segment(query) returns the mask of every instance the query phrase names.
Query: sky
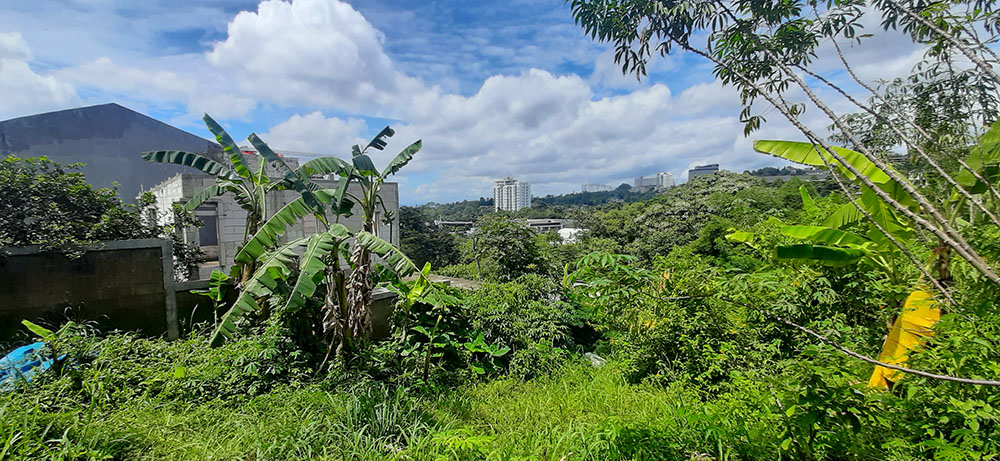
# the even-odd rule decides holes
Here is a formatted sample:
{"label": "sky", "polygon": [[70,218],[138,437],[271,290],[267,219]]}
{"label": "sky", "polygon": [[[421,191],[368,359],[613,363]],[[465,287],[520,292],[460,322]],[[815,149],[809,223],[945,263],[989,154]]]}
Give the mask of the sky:
{"label": "sky", "polygon": [[[400,182],[400,201],[407,205],[491,197],[493,180],[509,175],[531,184],[534,196],[579,191],[582,184],[631,184],[635,177],[668,171],[681,183],[693,165],[715,163],[732,172],[786,163],[752,151],[754,139],[803,139],[778,113],[769,114],[764,128],[745,138],[738,115],[741,108],[738,93],[714,80],[710,64],[695,55],[677,54],[653,61],[644,80],[622,75],[609,45],[595,43],[574,23],[568,6],[561,0],[342,1],[338,0],[176,0],[167,2],[124,0],[0,0],[0,120],[67,108],[115,102],[203,137],[212,138],[200,120],[204,112],[219,120],[238,141],[255,131],[275,149],[347,157],[353,144],[363,143],[388,124],[397,131],[385,151],[373,156],[378,167],[415,140],[422,139],[423,149],[393,180]],[[847,49],[847,55],[862,78],[870,81],[906,74],[923,54],[903,36],[876,33],[875,45]],[[802,120],[824,134],[829,123],[817,111],[807,111]],[[836,81],[847,82],[844,74],[831,65],[823,74]],[[819,52],[829,58],[830,46]],[[842,100],[833,107],[848,108]]]}

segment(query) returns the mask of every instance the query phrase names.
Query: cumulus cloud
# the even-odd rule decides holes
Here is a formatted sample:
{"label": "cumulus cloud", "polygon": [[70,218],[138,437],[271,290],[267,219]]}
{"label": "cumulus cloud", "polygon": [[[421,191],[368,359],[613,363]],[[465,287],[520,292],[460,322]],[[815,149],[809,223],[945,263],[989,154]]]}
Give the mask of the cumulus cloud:
{"label": "cumulus cloud", "polygon": [[[340,0],[263,0],[254,11],[244,11],[219,22],[220,36],[200,50],[138,58],[112,53],[86,59],[46,76],[31,69],[31,51],[21,36],[0,33],[0,91],[15,95],[14,103],[5,102],[2,110],[19,110],[17,101],[35,108],[77,98],[74,86],[86,94],[96,93],[145,101],[154,107],[183,107],[174,122],[194,121],[205,110],[220,119],[240,118],[257,126],[271,123],[265,138],[278,149],[343,155],[351,145],[375,133],[388,117],[397,133],[386,152],[374,153],[379,165],[415,139],[424,138],[424,149],[398,178],[404,202],[444,201],[488,195],[494,178],[510,174],[531,182],[536,194],[574,190],[584,183],[615,184],[666,170],[682,181],[690,165],[719,162],[723,168],[742,170],[775,163],[774,159],[754,153],[737,117],[741,106],[737,92],[711,80],[709,69],[703,61],[682,55],[652,60],[648,70],[661,78],[637,83],[613,63],[613,52],[593,43],[568,20],[546,18],[555,33],[538,35],[537,25],[498,23],[493,28],[476,25],[444,31],[437,22],[400,13],[386,26],[397,42],[391,43],[360,11]],[[904,72],[919,58],[919,48],[897,35],[887,34],[885,45],[846,50],[864,78]],[[777,112],[763,110],[770,121],[754,138],[802,138]],[[808,110],[801,119],[822,134],[829,123],[817,110]],[[829,89],[816,90],[838,110],[854,110]],[[256,108],[294,116],[284,120],[259,118]],[[824,60],[837,59],[826,45],[819,52]],[[413,33],[399,34],[397,29],[414,23]],[[797,103],[805,98],[794,91],[786,96]],[[830,78],[844,80],[832,66]],[[324,113],[349,114],[328,118]]]}
{"label": "cumulus cloud", "polygon": [[217,43],[207,57],[209,62],[238,82],[244,92],[262,100],[283,104],[298,104],[390,113],[407,102],[403,98],[428,91],[420,80],[406,76],[395,69],[382,47],[380,33],[351,5],[335,0],[296,0],[290,3],[277,0],[266,0],[261,3],[256,12],[241,12],[229,23],[227,39]]}
{"label": "cumulus cloud", "polygon": [[19,33],[0,33],[0,92],[3,96],[3,101],[0,105],[0,119],[3,119],[70,107],[79,102],[74,87],[58,80],[54,76],[37,74],[29,65],[32,55],[30,48]]}
{"label": "cumulus cloud", "polygon": [[319,110],[305,115],[296,114],[284,121],[272,127],[262,137],[270,145],[283,150],[339,156],[345,158],[350,155],[350,146],[366,142],[359,135],[367,129],[364,120],[353,118],[343,119],[335,117],[326,118]]}
{"label": "cumulus cloud", "polygon": [[[666,85],[657,84],[622,95],[596,97],[587,82],[577,75],[557,75],[533,68],[519,75],[490,77],[472,96],[441,95],[431,110],[414,111],[406,125],[400,125],[387,150],[375,162],[379,165],[416,138],[423,138],[423,149],[404,171],[408,176],[400,179],[404,203],[453,200],[489,195],[493,179],[511,174],[532,184],[536,195],[577,190],[582,183],[620,184],[637,176],[669,171],[682,180],[688,167],[698,163],[720,163],[727,167],[768,161],[742,141],[742,126],[731,110],[739,107],[727,98],[707,98],[700,102],[704,116],[690,117],[687,106],[700,93],[714,90],[700,87],[674,95]],[[346,125],[343,120],[316,112],[305,116],[294,116],[272,129],[287,146],[299,138],[298,150],[317,151],[329,142],[321,139],[308,141],[310,134]],[[793,134],[774,125],[763,134]]]}
{"label": "cumulus cloud", "polygon": [[129,99],[166,104],[181,102],[187,109],[187,113],[171,121],[177,123],[185,123],[200,119],[201,115],[207,112],[220,119],[244,118],[257,104],[252,98],[231,93],[222,75],[201,72],[204,62],[200,55],[181,55],[162,58],[146,63],[133,62],[123,65],[108,57],[102,57],[90,62],[56,72],[60,79],[70,82],[79,87],[97,88],[123,96]]}

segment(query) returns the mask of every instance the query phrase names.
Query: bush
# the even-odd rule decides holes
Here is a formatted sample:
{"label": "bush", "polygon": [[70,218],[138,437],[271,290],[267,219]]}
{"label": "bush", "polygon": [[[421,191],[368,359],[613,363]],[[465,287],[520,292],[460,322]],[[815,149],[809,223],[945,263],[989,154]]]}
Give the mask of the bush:
{"label": "bush", "polygon": [[566,357],[566,351],[574,350],[579,340],[586,340],[588,328],[583,315],[574,307],[562,299],[559,287],[547,278],[537,275],[525,275],[511,282],[484,284],[468,297],[467,305],[473,328],[484,333],[486,340],[510,347],[512,352],[511,372],[526,378],[537,374],[542,370],[550,369]]}

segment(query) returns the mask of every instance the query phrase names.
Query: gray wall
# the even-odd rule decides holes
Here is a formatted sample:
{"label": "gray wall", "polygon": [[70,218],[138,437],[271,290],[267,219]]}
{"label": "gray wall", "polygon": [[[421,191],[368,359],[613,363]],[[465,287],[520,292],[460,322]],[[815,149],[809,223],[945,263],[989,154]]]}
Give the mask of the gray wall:
{"label": "gray wall", "polygon": [[89,184],[99,187],[109,187],[117,181],[120,195],[125,202],[132,202],[142,189],[150,187],[177,173],[195,171],[185,167],[150,163],[141,159],[140,152],[155,150],[184,150],[196,152],[206,152],[217,149],[214,143],[114,103],[23,117],[0,122],[0,156],[14,154],[23,157],[46,156],[61,163],[86,163],[82,170]]}
{"label": "gray wall", "polygon": [[72,319],[97,320],[102,327],[139,331],[152,335],[167,333],[172,338],[177,336],[176,306],[172,273],[170,240],[145,239],[106,242],[86,248],[82,256],[74,259],[60,252],[43,252],[36,246],[0,247],[0,280],[5,280],[0,285],[0,338],[8,340],[21,326],[23,319],[59,324],[66,320],[66,309],[70,307]]}

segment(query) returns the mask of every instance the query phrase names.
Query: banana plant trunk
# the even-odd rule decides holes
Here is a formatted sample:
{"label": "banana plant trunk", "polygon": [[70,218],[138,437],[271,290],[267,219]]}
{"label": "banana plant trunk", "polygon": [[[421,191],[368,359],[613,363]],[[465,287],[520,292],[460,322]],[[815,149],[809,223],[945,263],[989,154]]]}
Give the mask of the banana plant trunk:
{"label": "banana plant trunk", "polygon": [[346,326],[346,320],[348,316],[348,300],[344,273],[339,266],[339,261],[335,260],[332,264],[327,266],[326,282],[327,292],[324,299],[323,318],[322,322],[323,334],[329,341],[328,350],[318,370],[322,370],[331,355],[340,356],[349,353],[353,347],[354,338],[351,331]]}
{"label": "banana plant trunk", "polygon": [[[245,245],[251,236],[255,235],[259,229],[260,224],[262,220],[256,213],[248,213],[246,222],[244,239],[242,244]],[[256,259],[254,261],[244,264],[242,268],[240,286],[244,286],[252,276],[256,269]],[[265,318],[269,317],[269,305],[266,303],[261,303],[260,317]]]}
{"label": "banana plant trunk", "polygon": [[[370,307],[373,288],[371,261],[371,256],[368,250],[356,244],[351,255],[353,269],[350,275],[347,285],[348,298],[347,302],[348,308],[347,327],[355,337],[360,338],[368,337],[372,329]],[[374,226],[366,222],[365,231],[373,232]]]}
{"label": "banana plant trunk", "polygon": [[950,269],[950,265],[952,254],[952,248],[939,239],[938,246],[934,249],[934,253],[936,256],[934,265],[937,273],[937,278],[941,285],[949,289],[952,281],[952,277]]}

